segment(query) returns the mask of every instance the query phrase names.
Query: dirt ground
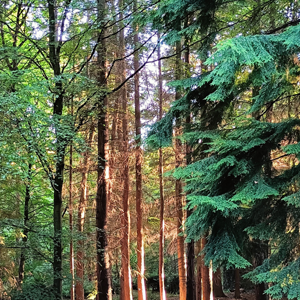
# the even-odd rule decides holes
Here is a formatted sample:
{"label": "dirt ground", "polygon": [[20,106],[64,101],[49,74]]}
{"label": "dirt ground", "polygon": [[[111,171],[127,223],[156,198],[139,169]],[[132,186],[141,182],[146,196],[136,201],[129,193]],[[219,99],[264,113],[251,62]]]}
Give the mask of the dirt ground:
{"label": "dirt ground", "polygon": [[[241,299],[244,300],[255,300],[255,293],[254,291],[250,291],[248,292],[241,292]],[[228,292],[230,293],[225,293],[227,297],[226,298],[224,297],[219,297],[215,298],[215,300],[219,300],[217,299],[224,300],[237,300],[234,297],[234,292]]]}
{"label": "dirt ground", "polygon": [[[254,291],[249,291],[251,292],[241,292],[241,299],[244,300],[255,300],[255,295]],[[147,300],[159,300],[159,294],[158,292],[154,292],[148,291],[147,294]],[[225,293],[227,297],[217,297],[213,300],[236,300],[234,297],[234,293],[228,292],[230,293]],[[179,296],[177,295],[168,294],[167,296],[167,300],[179,300]],[[137,291],[134,290],[133,293],[133,300],[137,300]],[[114,295],[113,298],[113,300],[117,300],[119,299],[119,295]]]}

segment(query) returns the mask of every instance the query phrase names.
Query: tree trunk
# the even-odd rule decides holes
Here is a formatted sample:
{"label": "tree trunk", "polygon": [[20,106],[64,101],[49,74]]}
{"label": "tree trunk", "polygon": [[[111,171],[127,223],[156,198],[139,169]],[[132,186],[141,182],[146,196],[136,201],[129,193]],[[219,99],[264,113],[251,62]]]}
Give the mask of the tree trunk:
{"label": "tree trunk", "polygon": [[235,274],[235,297],[236,299],[240,299],[241,298],[240,291],[240,273],[238,268],[235,268],[235,272],[234,270]]}
{"label": "tree trunk", "polygon": [[226,296],[223,291],[221,277],[221,271],[219,267],[213,274],[213,293],[214,297],[226,297]]}
{"label": "tree trunk", "polygon": [[104,104],[105,100],[101,99],[99,104],[100,104],[98,115],[98,170],[96,202],[96,211],[97,243],[97,289],[98,293],[97,296],[97,300],[104,300],[108,299],[109,286],[107,272],[106,262],[105,258],[105,254],[107,243],[106,231],[107,207],[106,180],[106,163],[105,146],[107,142],[106,137],[105,115],[105,111]]}
{"label": "tree trunk", "polygon": [[62,198],[63,178],[64,166],[65,152],[67,144],[67,141],[62,134],[59,121],[63,112],[64,94],[60,77],[61,73],[59,52],[57,46],[58,45],[57,38],[57,23],[55,2],[48,0],[49,30],[49,58],[54,75],[57,79],[55,85],[55,101],[53,107],[53,119],[55,123],[56,146],[56,158],[54,178],[52,180],[52,184],[54,191],[54,206],[53,211],[54,233],[54,244],[53,251],[54,249],[53,266],[53,288],[57,299],[62,299],[62,220]]}
{"label": "tree trunk", "polygon": [[[107,212],[107,202],[106,179],[108,171],[106,161],[108,160],[107,149],[107,117],[106,112],[107,98],[104,91],[103,91],[98,100],[98,147],[97,185],[96,200],[96,212],[97,242],[96,246],[97,250],[97,265],[96,269],[97,277],[97,300],[105,300],[109,299],[109,286],[106,257],[107,238],[106,234]],[[98,72],[97,77],[99,88],[103,90],[107,87],[106,72],[106,49],[103,30],[101,30],[100,42],[98,46]],[[97,0],[98,8],[98,23],[100,24],[104,21],[105,4],[105,0]]]}
{"label": "tree trunk", "polygon": [[196,270],[197,274],[196,281],[196,300],[201,300],[202,292],[201,274],[202,262],[202,258],[200,254],[201,250],[201,240],[199,240],[198,242],[197,240],[196,247],[197,258],[196,261]]}
{"label": "tree trunk", "polygon": [[[28,237],[28,229],[27,229],[29,218],[29,203],[31,198],[30,191],[31,193],[32,172],[32,165],[30,162],[28,165],[28,171],[27,178],[25,186],[25,193],[24,214],[24,227],[22,241],[23,247],[25,247],[27,243]],[[19,286],[21,286],[23,282],[24,278],[24,270],[26,257],[25,256],[25,248],[21,248],[20,261],[19,265],[18,278],[18,282]]]}
{"label": "tree trunk", "polygon": [[[176,209],[177,211],[177,246],[178,262],[179,284],[179,288],[180,300],[186,300],[186,277],[185,268],[184,245],[184,241],[182,225],[183,225],[183,220],[182,185],[181,180],[176,179],[175,186]],[[181,132],[181,123],[179,119],[176,119],[175,138],[175,167],[177,168],[181,166],[183,161],[182,156],[182,145],[181,141],[177,138]],[[180,53],[181,49],[181,45],[180,41],[176,43],[176,56],[175,77],[176,81],[180,79],[180,74],[181,70],[180,65],[181,56]],[[179,89],[176,89],[175,100],[180,99],[181,95]]]}
{"label": "tree trunk", "polygon": [[[262,241],[258,239],[254,239],[252,242],[254,251],[253,252],[253,264],[254,268],[259,267],[268,256],[268,246]],[[255,285],[255,290],[256,300],[265,300],[267,299],[267,295],[263,294],[266,288],[264,283],[260,283]],[[271,176],[271,172],[272,162],[270,162],[266,165],[265,172],[267,175]],[[259,87],[255,86],[252,91],[252,98],[256,97],[259,93]],[[258,120],[260,116],[260,111],[257,111],[252,113],[252,117]],[[267,114],[268,121],[270,121],[272,115],[272,111],[269,111]],[[272,106],[269,108],[272,109]],[[253,103],[255,102],[253,99]]]}
{"label": "tree trunk", "polygon": [[[165,282],[164,281],[165,277],[164,270],[164,194],[163,171],[163,155],[161,147],[159,149],[159,171],[158,169],[159,176],[160,198],[160,221],[159,254],[159,282],[160,300],[166,300]],[[161,59],[160,44],[158,47],[158,61],[159,83],[159,120],[161,120],[163,112],[162,110],[163,102],[163,98],[162,77],[161,62],[160,57]],[[160,36],[158,33],[158,40],[160,40]]]}
{"label": "tree trunk", "polygon": [[[123,228],[121,245],[122,261],[121,259],[122,267],[122,300],[132,300],[131,281],[130,254],[130,222],[129,199],[129,164],[128,141],[127,111],[127,91],[126,85],[121,89],[122,109],[123,116],[122,121],[122,138],[123,142],[122,144],[124,161],[123,178],[123,195],[122,199],[123,203],[122,228]],[[121,57],[125,56],[125,47],[124,30],[121,30],[119,38],[120,56]],[[125,62],[126,61],[122,60],[120,66],[120,72],[121,82],[124,82],[126,78],[126,71]],[[121,10],[120,16],[120,20],[124,19],[122,11],[123,1],[121,0],[119,2],[119,6]]]}
{"label": "tree trunk", "polygon": [[[72,279],[71,286],[70,295],[70,299],[73,300],[75,299],[74,280],[74,259],[73,238],[73,200],[72,196],[73,192],[73,170],[72,166],[73,162],[73,147],[71,142],[70,149],[70,157],[69,164],[70,162],[69,173],[69,227],[71,236],[70,245],[70,271]],[[73,115],[73,103],[71,103],[71,115]]]}
{"label": "tree trunk", "polygon": [[57,156],[56,169],[54,183],[54,212],[53,216],[54,222],[54,258],[53,262],[54,276],[54,291],[58,300],[62,298],[62,214],[61,216],[62,208],[62,198],[63,176],[64,166],[65,148],[62,144],[62,141],[59,137],[57,140],[58,147],[57,145]]}
{"label": "tree trunk", "polygon": [[[253,264],[254,268],[255,268],[263,264],[264,260],[268,257],[268,244],[256,239],[253,240],[254,250]],[[255,296],[256,300],[267,300],[267,295],[264,293],[266,289],[266,287],[265,283],[260,283],[255,285]]]}
{"label": "tree trunk", "polygon": [[[80,234],[83,234],[84,227],[88,193],[88,187],[87,182],[89,169],[90,147],[91,147],[94,135],[94,124],[91,124],[87,144],[88,149],[84,152],[82,165],[83,167],[82,175],[80,187],[80,200],[78,210],[77,229]],[[84,249],[83,251],[84,243],[81,236],[77,241],[76,274],[76,284],[75,288],[76,300],[84,300],[84,289],[83,285],[84,279],[84,265],[83,261],[84,257]]]}
{"label": "tree trunk", "polygon": [[[210,285],[209,271],[209,267],[205,266],[204,261],[204,255],[202,255],[202,267],[201,271],[202,279],[202,290],[203,295],[202,300],[210,300],[210,294],[211,290]],[[203,251],[204,248],[206,244],[206,236],[205,236],[201,238],[201,250]]]}
{"label": "tree trunk", "polygon": [[[190,300],[195,300],[196,294],[195,290],[194,259],[194,241],[192,240],[187,243],[187,255],[186,253],[187,259],[187,291],[186,298]],[[185,56],[185,60],[186,76],[188,77],[190,72],[189,67],[189,52],[188,41],[186,37],[185,42],[186,49]],[[191,147],[187,142],[186,144],[186,163],[187,165],[191,164],[192,156],[192,151]],[[190,126],[191,121],[190,108],[191,107],[189,107],[186,119],[186,126]],[[187,218],[191,216],[193,209],[189,208],[187,210]],[[188,20],[186,20],[186,28],[187,26]]]}
{"label": "tree trunk", "polygon": [[[139,74],[137,73],[134,78],[134,88],[135,110],[135,118],[136,140],[136,202],[137,224],[137,266],[138,276],[137,280],[138,286],[138,300],[146,300],[147,297],[146,292],[145,280],[144,276],[145,274],[144,251],[143,236],[142,211],[143,213],[142,204],[142,154],[140,145],[141,143],[141,127],[140,106],[139,83]],[[135,27],[134,41],[135,49],[139,48],[139,39],[137,29],[139,28]],[[139,67],[139,60],[138,51],[136,51],[134,57],[134,70],[137,71]],[[137,8],[137,5],[136,0],[134,2],[134,12]]]}

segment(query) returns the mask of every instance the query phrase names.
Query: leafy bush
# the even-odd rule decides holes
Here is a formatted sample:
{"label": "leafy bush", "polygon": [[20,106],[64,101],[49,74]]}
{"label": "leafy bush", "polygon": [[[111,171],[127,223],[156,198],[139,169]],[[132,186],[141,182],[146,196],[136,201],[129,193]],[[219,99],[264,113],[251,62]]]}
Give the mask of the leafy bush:
{"label": "leafy bush", "polygon": [[11,299],[14,300],[55,300],[55,294],[52,287],[49,287],[44,284],[40,282],[33,282],[35,283],[26,284],[26,283],[22,286],[22,290],[15,290],[12,292]]}

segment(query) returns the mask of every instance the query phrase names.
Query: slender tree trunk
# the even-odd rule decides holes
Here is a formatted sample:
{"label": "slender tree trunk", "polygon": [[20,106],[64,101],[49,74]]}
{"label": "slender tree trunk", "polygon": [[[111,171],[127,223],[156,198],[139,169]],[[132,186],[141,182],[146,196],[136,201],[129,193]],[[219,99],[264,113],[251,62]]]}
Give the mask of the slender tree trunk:
{"label": "slender tree trunk", "polygon": [[53,287],[56,294],[57,299],[62,299],[62,214],[61,216],[62,208],[62,197],[63,177],[64,165],[65,149],[64,142],[58,136],[57,141],[57,156],[56,169],[54,183],[54,211],[53,215],[54,223],[54,258],[53,262],[54,274],[54,283]]}
{"label": "slender tree trunk", "polygon": [[[84,229],[85,217],[87,203],[88,193],[88,187],[87,182],[89,169],[90,149],[93,140],[95,128],[93,123],[91,125],[89,132],[87,144],[88,148],[83,155],[83,160],[82,164],[83,168],[81,181],[80,188],[80,200],[78,210],[77,227],[78,233],[82,234]],[[84,248],[84,243],[81,237],[77,240],[76,269],[76,283],[75,290],[76,300],[84,300],[84,289],[83,285],[84,279],[84,265],[83,261],[84,257],[84,253],[83,246]]]}
{"label": "slender tree trunk", "polygon": [[[70,245],[70,271],[72,278],[70,295],[70,299],[73,300],[75,299],[74,278],[74,259],[73,238],[73,200],[72,196],[73,192],[73,167],[72,169],[73,161],[73,147],[71,142],[70,147],[70,156],[69,165],[70,163],[69,172],[69,227],[71,236]],[[71,105],[71,113],[73,116],[73,102]]]}
{"label": "slender tree trunk", "polygon": [[240,273],[238,268],[235,268],[234,273],[235,271],[235,297],[236,299],[240,299],[241,298],[240,291]]}
{"label": "slender tree trunk", "polygon": [[[121,247],[122,257],[121,263],[122,263],[122,300],[132,300],[131,283],[130,253],[130,246],[129,248],[130,238],[130,222],[129,199],[129,164],[128,141],[127,108],[127,92],[126,85],[121,89],[122,109],[123,116],[122,120],[123,148],[124,165],[123,174],[123,205],[122,228],[123,228],[122,237]],[[125,56],[125,47],[124,30],[121,30],[119,37],[120,57]],[[120,67],[121,82],[124,82],[126,78],[126,73],[125,62],[126,61],[122,60]],[[123,1],[121,0],[119,2],[119,6],[122,12]],[[123,18],[123,13],[120,13],[120,20],[124,19]]]}
{"label": "slender tree trunk", "polygon": [[[268,257],[268,245],[266,244],[262,241],[258,239],[255,239],[252,241],[254,250],[252,254],[253,256],[253,267],[255,268],[261,265],[262,265],[263,261]],[[264,294],[264,293],[266,289],[265,283],[255,284],[255,290],[256,300],[266,300],[268,295]],[[259,87],[255,86],[252,91],[252,98],[256,97],[259,93]],[[270,163],[266,165],[265,172],[270,176],[271,174],[271,170],[272,162],[270,162]],[[257,111],[253,113],[252,112],[252,117],[256,119],[259,119],[260,113],[261,112]],[[272,111],[267,114],[268,121],[270,121],[271,115],[272,115]],[[260,6],[260,1],[258,1],[258,2]],[[272,106],[269,108],[272,109]]]}
{"label": "slender tree trunk", "polygon": [[[107,212],[107,198],[106,179],[108,170],[106,162],[108,158],[107,151],[107,113],[106,115],[107,98],[104,91],[99,97],[98,104],[98,162],[97,172],[98,176],[97,181],[96,204],[96,212],[97,242],[96,246],[97,250],[97,300],[105,300],[109,299],[109,283],[106,256],[107,238],[106,234]],[[98,71],[97,78],[99,86],[103,91],[107,87],[106,72],[106,51],[105,40],[101,37],[105,36],[103,30],[101,30],[100,42],[98,48]],[[103,0],[97,0],[98,8],[98,23],[100,24],[104,21],[105,1]]]}
{"label": "slender tree trunk", "polygon": [[196,261],[196,270],[197,274],[196,281],[196,300],[201,300],[202,292],[201,274],[202,262],[202,258],[200,254],[201,250],[201,240],[199,240],[198,242],[197,240],[196,247],[197,258]]}
{"label": "slender tree trunk", "polygon": [[62,134],[59,121],[63,112],[64,94],[60,77],[61,73],[60,62],[60,56],[57,45],[58,45],[57,38],[57,28],[56,9],[54,1],[48,0],[49,30],[49,58],[54,75],[57,79],[55,85],[55,101],[53,107],[53,119],[55,123],[56,147],[56,158],[54,178],[52,180],[52,185],[54,189],[54,206],[53,210],[54,232],[54,240],[53,275],[54,280],[53,283],[53,288],[57,299],[62,299],[62,221],[62,197],[63,179],[65,152],[67,144],[67,141]]}
{"label": "slender tree trunk", "polygon": [[[29,218],[29,203],[31,198],[30,191],[31,193],[32,172],[32,165],[30,162],[28,165],[28,169],[27,178],[25,186],[25,193],[24,214],[24,227],[22,241],[24,247],[26,246],[28,238],[28,229],[27,229]],[[18,282],[19,286],[21,286],[23,282],[24,278],[24,274],[25,262],[26,259],[25,254],[25,249],[21,247],[21,252],[20,259],[18,275]]]}
{"label": "slender tree trunk", "polygon": [[[159,249],[159,280],[160,300],[166,300],[165,282],[164,281],[165,277],[164,270],[164,194],[163,171],[163,155],[161,147],[159,149],[159,176],[160,198],[160,226]],[[162,77],[161,62],[160,57],[161,59],[160,44],[158,47],[158,61],[159,83],[159,120],[161,120],[163,113],[162,109],[163,107],[163,98]],[[160,34],[158,34],[158,40],[160,40]]]}
{"label": "slender tree trunk", "polygon": [[[176,211],[177,209],[177,246],[178,262],[179,284],[179,288],[180,300],[186,300],[186,281],[185,262],[184,245],[183,228],[182,230],[183,222],[183,208],[182,189],[182,185],[181,180],[176,180],[175,185]],[[175,160],[176,168],[180,167],[183,161],[182,156],[182,145],[181,141],[177,138],[181,132],[181,123],[179,119],[176,119],[175,138]],[[176,81],[180,79],[180,75],[181,69],[180,65],[181,57],[180,53],[181,49],[181,43],[180,41],[176,43],[176,56],[175,77]],[[176,100],[180,99],[181,95],[179,90],[177,87],[175,97]]]}
{"label": "slender tree trunk", "polygon": [[[205,266],[204,261],[204,255],[202,255],[202,267],[201,271],[202,279],[202,300],[210,300],[210,294],[211,290],[210,285],[209,271],[209,267]],[[206,244],[206,236],[205,236],[201,238],[201,250],[203,251],[204,248]]]}
{"label": "slender tree trunk", "polygon": [[226,296],[223,291],[221,277],[221,271],[219,267],[213,274],[213,293],[214,297],[226,297]]}
{"label": "slender tree trunk", "polygon": [[[145,279],[144,275],[145,275],[144,249],[143,236],[143,226],[142,222],[143,218],[142,199],[142,150],[140,146],[141,142],[141,126],[140,105],[139,82],[139,74],[137,73],[134,78],[134,88],[135,110],[135,118],[136,140],[136,202],[137,224],[137,266],[138,276],[137,280],[138,286],[138,300],[146,300],[147,296],[146,292]],[[139,56],[138,51],[136,51],[134,57],[134,70],[137,71],[139,67]],[[134,43],[136,50],[138,47],[139,41],[138,32],[138,28],[137,25],[135,29],[134,39]],[[137,1],[135,0],[134,3],[134,10],[138,9],[137,8]]]}
{"label": "slender tree trunk", "polygon": [[[195,300],[196,295],[195,288],[194,262],[194,240],[192,240],[187,243],[187,285],[186,292],[187,290],[186,298],[190,300]],[[189,60],[189,52],[188,41],[189,40],[185,39],[186,52],[185,53],[185,60],[186,76],[188,77],[190,72],[189,65],[190,61]],[[191,164],[192,155],[192,151],[191,147],[187,142],[186,144],[186,163],[187,165]],[[186,119],[186,126],[190,126],[191,121],[190,108],[191,107],[189,107]],[[187,218],[191,216],[193,209],[189,208],[187,210]],[[186,24],[185,27],[187,27],[188,20],[186,20]]]}

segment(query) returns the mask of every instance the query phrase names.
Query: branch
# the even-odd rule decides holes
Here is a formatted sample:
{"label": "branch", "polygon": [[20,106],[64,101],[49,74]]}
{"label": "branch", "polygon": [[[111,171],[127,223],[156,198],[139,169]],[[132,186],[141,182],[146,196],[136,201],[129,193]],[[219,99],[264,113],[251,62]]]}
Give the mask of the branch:
{"label": "branch", "polygon": [[300,19],[296,19],[298,20],[294,20],[286,23],[274,29],[268,30],[270,31],[265,32],[265,34],[271,34],[276,33],[276,32],[286,28],[290,26],[294,26],[300,23]]}

